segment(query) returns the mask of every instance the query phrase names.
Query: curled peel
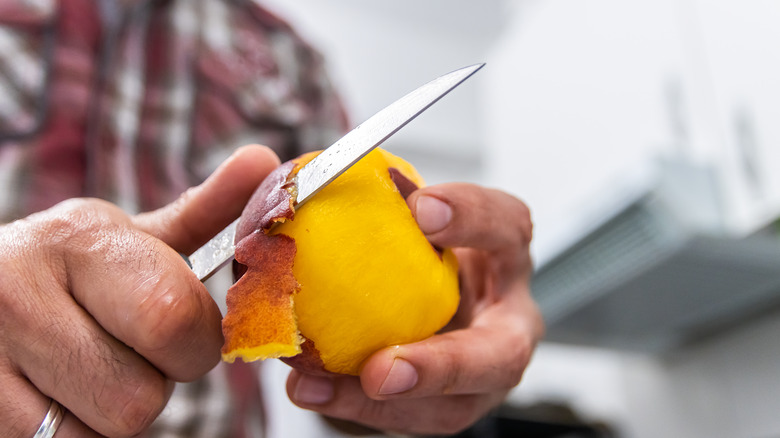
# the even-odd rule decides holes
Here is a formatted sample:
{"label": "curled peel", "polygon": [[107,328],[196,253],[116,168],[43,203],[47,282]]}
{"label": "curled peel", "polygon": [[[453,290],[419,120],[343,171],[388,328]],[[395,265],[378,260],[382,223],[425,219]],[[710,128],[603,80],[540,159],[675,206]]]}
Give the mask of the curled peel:
{"label": "curled peel", "polygon": [[236,261],[250,267],[231,288],[227,297],[228,312],[223,320],[223,331],[226,341],[222,350],[223,361],[232,362],[239,357],[247,361],[262,359],[295,356],[301,352],[302,339],[298,334],[294,310],[293,295],[299,287],[292,273],[292,268],[296,250],[294,239],[281,234],[270,236],[262,232],[255,232],[240,241],[236,248]]}
{"label": "curled peel", "polygon": [[299,334],[294,309],[293,295],[300,289],[292,271],[296,251],[295,240],[282,234],[271,235],[266,234],[276,222],[283,222],[294,217],[295,184],[293,178],[300,167],[294,160],[281,165],[268,176],[253,195],[248,205],[262,204],[263,208],[247,209],[243,212],[237,228],[236,261],[245,268],[237,282],[229,289],[227,296],[227,313],[222,322],[225,341],[222,350],[222,360],[233,363],[237,357],[245,361],[294,356],[300,353],[303,339]]}
{"label": "curled peel", "polygon": [[[277,222],[283,222],[294,217],[294,204],[296,199],[294,178],[300,168],[296,159],[282,164],[270,174],[266,178],[251,197],[241,216],[236,233],[236,242],[255,231],[262,230],[266,232]],[[261,208],[250,208],[250,206],[261,206]]]}

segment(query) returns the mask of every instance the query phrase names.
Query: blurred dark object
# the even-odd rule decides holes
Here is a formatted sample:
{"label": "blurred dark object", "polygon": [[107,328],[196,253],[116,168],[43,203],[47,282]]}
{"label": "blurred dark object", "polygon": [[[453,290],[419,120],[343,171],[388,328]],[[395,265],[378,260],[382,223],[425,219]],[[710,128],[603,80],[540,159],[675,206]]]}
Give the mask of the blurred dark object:
{"label": "blurred dark object", "polygon": [[584,420],[568,407],[560,404],[548,403],[540,403],[532,405],[521,407],[503,405],[468,429],[456,435],[451,435],[451,438],[513,438],[517,437],[528,438],[615,438],[619,436],[607,424],[588,422]]}

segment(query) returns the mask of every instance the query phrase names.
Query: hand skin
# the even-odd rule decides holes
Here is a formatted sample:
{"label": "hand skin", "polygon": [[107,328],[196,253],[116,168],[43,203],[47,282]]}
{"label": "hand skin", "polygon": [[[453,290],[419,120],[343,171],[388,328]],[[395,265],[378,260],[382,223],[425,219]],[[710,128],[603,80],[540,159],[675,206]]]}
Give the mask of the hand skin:
{"label": "hand skin", "polygon": [[544,328],[538,308],[530,296],[529,283],[532,267],[529,251],[532,225],[528,209],[521,201],[503,192],[461,183],[432,186],[418,190],[409,196],[407,201],[421,228],[434,245],[453,248],[459,260],[461,289],[461,304],[453,320],[441,333],[421,342],[387,348],[372,355],[363,366],[360,376],[318,377],[292,370],[287,383],[288,396],[298,405],[330,417],[346,420],[388,432],[415,434],[453,434],[465,429],[503,401],[510,389],[518,384]]}
{"label": "hand skin", "polygon": [[111,204],[93,199],[74,199],[0,228],[0,429],[4,437],[31,438],[42,421],[52,397],[68,409],[56,437],[132,436],[144,430],[162,410],[172,391],[174,381],[193,381],[218,364],[222,342],[220,310],[178,253],[190,254],[238,216],[256,187],[279,162],[275,154],[263,146],[242,147],[203,184],[186,192],[175,202],[159,210],[132,217]]}

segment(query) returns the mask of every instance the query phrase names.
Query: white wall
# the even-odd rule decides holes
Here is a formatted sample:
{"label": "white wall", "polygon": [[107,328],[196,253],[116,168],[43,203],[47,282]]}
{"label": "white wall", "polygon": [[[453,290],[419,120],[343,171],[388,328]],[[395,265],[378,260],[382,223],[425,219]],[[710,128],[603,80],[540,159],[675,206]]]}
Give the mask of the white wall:
{"label": "white wall", "polygon": [[[266,0],[260,2],[285,16],[318,48],[324,53],[355,124],[364,120],[383,107],[420,85],[438,76],[461,67],[487,61],[484,56],[502,30],[506,0],[485,0],[477,2],[470,0],[397,0],[390,2],[367,2],[359,0],[336,0],[325,2],[314,0],[287,2],[279,0]],[[482,93],[485,76],[480,72],[406,127],[387,142],[387,149],[398,153],[416,165],[429,183],[461,180],[478,182],[482,180],[481,157],[485,146]]]}
{"label": "white wall", "polygon": [[486,74],[488,78],[486,113],[488,152],[485,172],[490,183],[515,193],[529,204],[535,217],[535,252],[538,257],[545,257],[546,245],[557,246],[558,229],[582,219],[581,211],[600,198],[603,190],[643,168],[654,155],[672,149],[677,141],[667,113],[666,96],[670,85],[681,80],[674,70],[682,57],[676,25],[669,22],[671,2],[605,1],[539,1],[519,4],[503,37],[494,48],[494,62]]}
{"label": "white wall", "polygon": [[517,2],[505,32],[493,48],[491,68],[487,70],[486,134],[489,147],[485,170],[487,181],[516,193],[531,205],[537,222],[537,251],[555,237],[557,230],[580,218],[578,212],[602,198],[658,156],[674,157],[714,166],[723,179],[724,220],[733,233],[747,233],[777,217],[780,207],[780,124],[780,53],[773,47],[780,38],[780,3],[765,1],[632,0],[554,1]]}

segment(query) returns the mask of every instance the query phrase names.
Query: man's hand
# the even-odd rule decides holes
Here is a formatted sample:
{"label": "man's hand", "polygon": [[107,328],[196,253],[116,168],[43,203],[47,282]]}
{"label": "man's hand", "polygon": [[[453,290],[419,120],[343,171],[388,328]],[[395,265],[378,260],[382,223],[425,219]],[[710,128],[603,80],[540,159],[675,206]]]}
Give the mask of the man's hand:
{"label": "man's hand", "polygon": [[104,201],[82,199],[67,201],[28,218],[0,227],[0,407],[0,426],[3,436],[29,438],[36,432],[53,397],[67,410],[56,438],[135,435],[146,428],[164,408],[175,381],[193,381],[218,364],[222,341],[220,310],[178,253],[191,253],[238,216],[255,188],[280,161],[268,148],[252,146],[240,149],[203,184],[186,192],[175,203],[154,212],[131,217]]}
{"label": "man's hand", "polygon": [[317,411],[327,416],[348,420],[381,430],[404,433],[429,434],[455,433],[466,428],[504,400],[508,391],[518,383],[543,332],[543,322],[529,291],[529,282],[532,271],[529,249],[532,228],[529,211],[522,202],[503,192],[466,184],[445,184],[417,190],[407,200],[421,228],[432,243],[438,246],[454,248],[460,264],[461,305],[453,320],[443,332],[421,342],[387,348],[376,353],[364,365],[360,377],[315,377],[292,370],[287,386],[290,399],[299,406]]}

